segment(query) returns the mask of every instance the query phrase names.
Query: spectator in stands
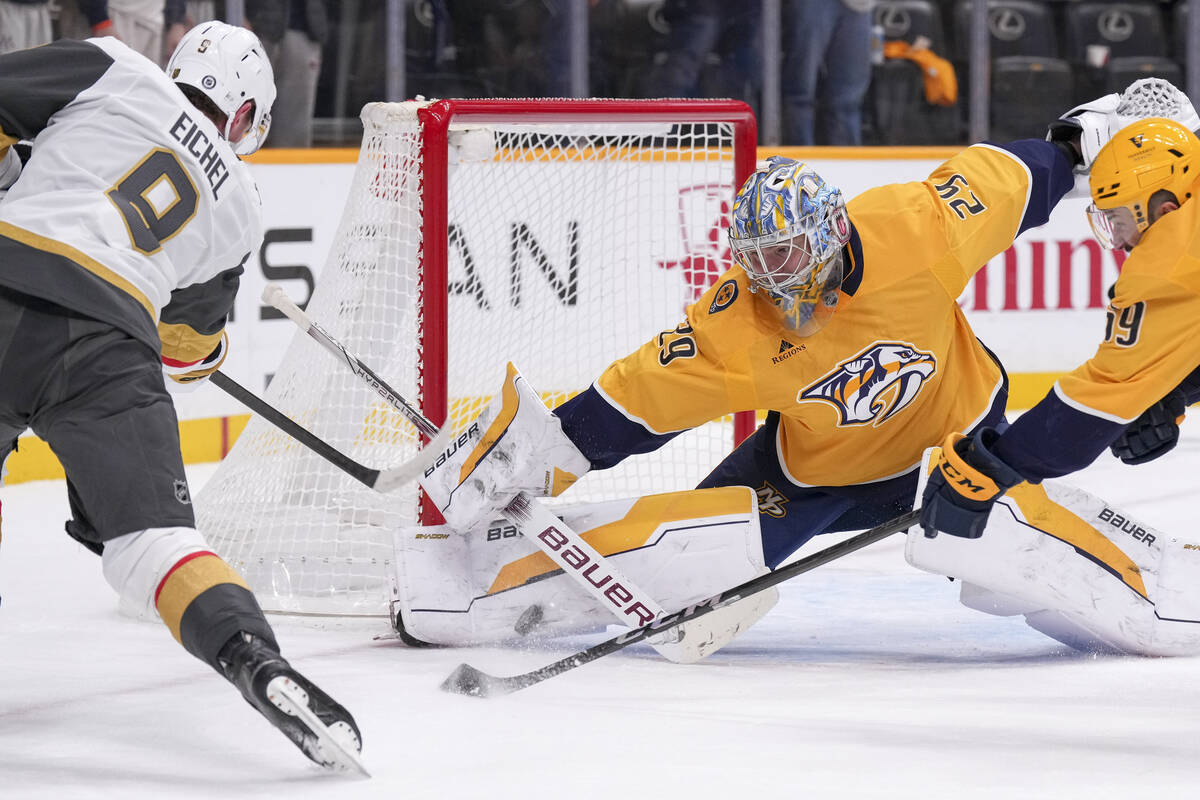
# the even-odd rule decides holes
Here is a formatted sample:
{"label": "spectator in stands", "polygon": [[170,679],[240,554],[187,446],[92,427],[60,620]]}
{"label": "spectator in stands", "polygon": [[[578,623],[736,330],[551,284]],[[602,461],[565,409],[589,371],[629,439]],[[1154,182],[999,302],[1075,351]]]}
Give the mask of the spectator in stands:
{"label": "spectator in stands", "polygon": [[263,42],[275,72],[279,96],[274,104],[270,147],[311,147],[317,83],[321,68],[323,46],[330,27],[325,0],[259,0],[246,4],[246,27],[251,28]]}
{"label": "spectator in stands", "polygon": [[95,36],[115,36],[161,67],[165,64],[164,41],[164,13],[167,6],[175,7],[183,4],[181,0],[62,0],[59,16],[59,25],[62,38],[83,39]]}
{"label": "spectator in stands", "polygon": [[817,144],[816,125],[819,96],[824,135],[819,144],[861,145],[862,109],[871,74],[870,51],[872,0],[794,0],[784,6],[784,59],[782,79],[782,104],[784,112],[786,143],[802,147]]}
{"label": "spectator in stands", "polygon": [[[757,40],[762,18],[757,3],[745,7],[713,0],[666,0],[662,11],[664,19],[670,26],[668,50],[665,59],[654,67],[646,83],[645,95],[661,97],[694,97],[717,94],[731,96],[755,104],[761,70],[758,54],[761,49]],[[701,88],[704,65],[714,53],[722,56],[717,86]]]}
{"label": "spectator in stands", "polygon": [[49,43],[52,39],[51,20],[46,0],[0,0],[0,53],[5,53]]}

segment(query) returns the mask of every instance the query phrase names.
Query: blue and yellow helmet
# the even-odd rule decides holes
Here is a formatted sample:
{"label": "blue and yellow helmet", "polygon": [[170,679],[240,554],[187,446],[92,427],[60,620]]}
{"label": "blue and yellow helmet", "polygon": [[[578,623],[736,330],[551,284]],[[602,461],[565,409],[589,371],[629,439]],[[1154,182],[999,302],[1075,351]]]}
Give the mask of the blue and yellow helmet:
{"label": "blue and yellow helmet", "polygon": [[835,294],[842,280],[841,250],[850,238],[850,225],[841,191],[827,184],[815,171],[802,162],[780,157],[773,157],[746,180],[736,197],[728,237],[734,261],[747,273],[753,289],[765,289],[797,322],[804,323],[818,310],[831,308],[830,292]]}

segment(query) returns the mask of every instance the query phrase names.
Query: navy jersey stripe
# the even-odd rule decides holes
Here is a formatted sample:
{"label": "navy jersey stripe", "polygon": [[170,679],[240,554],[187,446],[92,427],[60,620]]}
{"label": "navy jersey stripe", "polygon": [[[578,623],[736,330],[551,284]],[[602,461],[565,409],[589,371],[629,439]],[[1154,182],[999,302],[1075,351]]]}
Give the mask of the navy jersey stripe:
{"label": "navy jersey stripe", "polygon": [[1043,400],[1012,423],[996,442],[994,449],[997,456],[1028,480],[1035,482],[1071,473],[1090,465],[1126,427],[1122,424],[1095,416],[1066,404],[1053,389]]}
{"label": "navy jersey stripe", "polygon": [[614,466],[629,455],[654,451],[678,435],[681,431],[659,434],[653,433],[640,424],[630,419],[604,399],[593,386],[557,407],[553,413],[560,418],[564,432],[589,461],[593,469],[604,469]]}
{"label": "navy jersey stripe", "polygon": [[1028,205],[1018,230],[1018,234],[1030,228],[1045,224],[1058,201],[1075,186],[1072,166],[1066,156],[1056,145],[1037,139],[1025,139],[995,146],[1017,157],[1028,167],[1031,177],[1031,185]]}

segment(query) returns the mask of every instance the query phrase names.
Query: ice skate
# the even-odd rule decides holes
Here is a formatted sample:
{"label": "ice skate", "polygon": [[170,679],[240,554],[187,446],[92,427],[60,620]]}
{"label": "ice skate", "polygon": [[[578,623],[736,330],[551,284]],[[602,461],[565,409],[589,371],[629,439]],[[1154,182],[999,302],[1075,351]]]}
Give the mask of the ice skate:
{"label": "ice skate", "polygon": [[361,736],[354,720],[349,712],[299,673],[269,644],[257,636],[242,633],[229,640],[217,658],[223,673],[239,690],[245,699],[301,749],[310,759],[324,767],[369,776],[360,759]]}

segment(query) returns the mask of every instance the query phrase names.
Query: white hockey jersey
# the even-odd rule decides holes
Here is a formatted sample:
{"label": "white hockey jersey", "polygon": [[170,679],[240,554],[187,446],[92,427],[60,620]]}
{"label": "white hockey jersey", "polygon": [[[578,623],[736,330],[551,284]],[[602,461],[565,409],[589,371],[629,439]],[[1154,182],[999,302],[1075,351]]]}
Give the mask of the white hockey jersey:
{"label": "white hockey jersey", "polygon": [[177,360],[191,363],[214,349],[232,304],[243,263],[262,242],[261,201],[249,171],[215,129],[156,65],[113,38],[67,41],[0,56],[0,156],[18,140],[32,140],[32,156],[0,207],[0,283],[114,324]]}

